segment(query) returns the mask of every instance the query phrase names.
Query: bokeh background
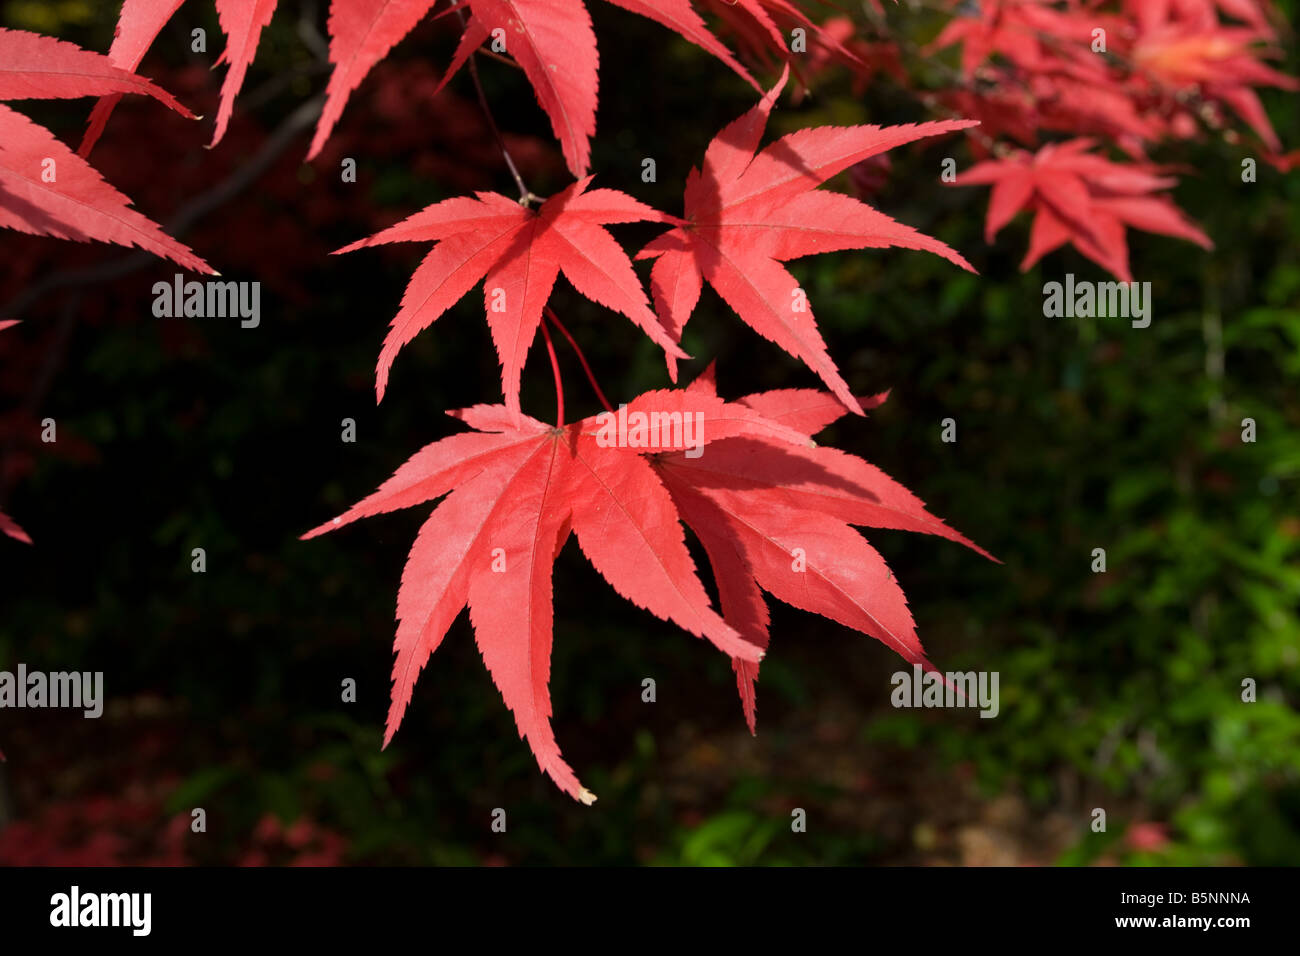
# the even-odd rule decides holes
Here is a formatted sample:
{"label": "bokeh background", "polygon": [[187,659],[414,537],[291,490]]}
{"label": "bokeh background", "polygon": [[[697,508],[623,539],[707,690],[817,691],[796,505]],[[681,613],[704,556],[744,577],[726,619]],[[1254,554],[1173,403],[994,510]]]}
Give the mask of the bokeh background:
{"label": "bokeh background", "polygon": [[[321,159],[303,164],[308,134],[284,123],[328,78],[318,58],[322,5],[285,0],[263,40],[225,142],[208,152],[209,123],[190,123],[149,101],[122,103],[94,157],[108,178],[232,279],[262,281],[262,324],[153,318],[151,286],[174,268],[121,250],[0,233],[0,310],[24,323],[0,339],[0,504],[34,536],[34,548],[0,539],[0,666],[104,671],[108,706],[99,721],[60,711],[0,711],[0,863],[373,864],[1293,864],[1300,859],[1300,178],[1260,163],[1257,184],[1239,182],[1245,147],[1213,136],[1154,157],[1187,167],[1175,199],[1218,243],[1212,254],[1172,239],[1130,232],[1134,277],[1152,282],[1156,314],[1145,331],[1118,319],[1044,319],[1041,285],[1065,275],[1108,278],[1069,249],[1020,274],[1028,227],[1023,216],[990,247],[981,238],[988,191],[942,187],[936,173],[944,155],[971,162],[957,137],[891,153],[892,166],[832,182],[964,252],[982,273],[968,276],[936,257],[901,250],[836,253],[794,263],[834,356],[855,391],[894,390],[884,407],[818,437],[876,463],[1006,563],[995,566],[951,543],[897,532],[870,532],[907,591],[925,646],[941,668],[1000,671],[1001,715],[891,709],[889,680],[901,661],[864,636],[773,602],[773,646],[759,684],[759,735],[747,734],[726,658],[618,598],[569,543],[557,564],[552,688],[558,742],[600,802],[585,809],[541,776],[481,663],[464,614],[426,669],[395,744],[381,751],[396,592],[405,555],[428,508],[377,518],[311,543],[296,536],[370,491],[414,450],[459,428],[442,412],[499,397],[497,366],[475,292],[407,348],[381,407],[374,404],[373,360],[422,247],[327,254],[438,199],[482,188],[513,191],[465,75],[435,99],[430,94],[457,38],[448,18],[423,24],[360,88]],[[683,178],[718,129],[753,103],[752,91],[722,66],[644,19],[592,2],[602,62],[596,181],[678,213]],[[722,394],[816,384],[809,371],[746,328],[709,289],[686,334],[687,378],[716,358]],[[645,336],[562,285],[553,300],[615,403],[668,380]],[[221,73],[208,69],[222,42],[210,4],[191,2],[164,33],[141,69],[210,118]],[[924,120],[914,95],[882,75],[863,92],[830,70],[803,101],[777,111],[769,135],[815,124]],[[542,115],[518,72],[485,61],[487,95],[533,190],[548,195],[567,181]],[[0,22],[108,50],[116,3],[7,0]],[[524,408],[544,419],[555,412],[549,369],[539,346],[524,376]],[[91,104],[22,104],[74,143]],[[571,418],[599,410],[570,351],[559,345]],[[1295,96],[1263,93],[1284,144],[1300,145]],[[189,54],[189,29],[207,28],[210,54]],[[615,226],[630,251],[656,230]],[[57,444],[38,441],[43,417],[57,419]],[[189,832],[191,808],[206,809],[207,833]],[[344,157],[358,160],[359,182],[339,181]],[[207,549],[207,573],[190,572],[193,547]],[[957,419],[958,442],[939,441],[944,417]],[[641,182],[642,158],[656,158],[658,182]],[[790,832],[794,807],[808,811],[807,833]],[[344,678],[358,681],[357,703],[339,700]],[[1107,573],[1090,572],[1095,547],[1107,549]],[[1257,421],[1257,442],[1240,441],[1242,418]],[[496,807],[508,811],[505,835],[488,827]],[[339,440],[346,417],[358,422],[355,445]],[[1108,811],[1105,834],[1088,828],[1096,807]],[[1245,677],[1258,682],[1258,702],[1240,700]],[[657,703],[640,701],[645,677],[657,681]],[[918,42],[942,22],[917,15]],[[1299,73],[1292,34],[1285,72]]]}

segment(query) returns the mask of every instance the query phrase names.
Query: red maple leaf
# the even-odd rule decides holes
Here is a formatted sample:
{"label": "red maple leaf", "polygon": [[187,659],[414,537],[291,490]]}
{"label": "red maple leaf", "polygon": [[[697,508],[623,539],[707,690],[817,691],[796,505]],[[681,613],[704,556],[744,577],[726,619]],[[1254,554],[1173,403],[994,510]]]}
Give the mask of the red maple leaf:
{"label": "red maple leaf", "polygon": [[[624,407],[566,426],[551,427],[525,416],[516,425],[505,406],[476,406],[453,414],[475,429],[431,444],[409,459],[377,491],[340,516],[303,535],[310,538],[361,518],[445,497],[422,527],[408,557],[399,592],[392,698],[384,744],[396,733],[421,668],[467,603],[480,653],[539,765],[568,794],[588,804],[594,799],[562,758],[550,725],[549,666],[552,637],[551,565],[572,531],[585,555],[616,591],[635,604],[712,642],[741,668],[742,694],[749,688],[768,635],[757,587],[880,638],[912,661],[925,662],[904,599],[882,559],[847,526],[854,523],[928,531],[970,544],[927,513],[920,502],[863,461],[814,445],[807,434],[845,413],[842,402],[825,393],[794,391],[754,396],[740,403],[725,402],[699,383],[690,388],[646,393]],[[714,612],[685,545],[680,517],[699,532],[717,576],[727,621]],[[809,573],[791,581],[778,570],[796,547],[805,549]],[[745,703],[752,724],[752,690]]]}
{"label": "red maple leaf", "polygon": [[989,123],[988,135],[1003,130],[1025,143],[1036,142],[1035,128],[1069,131],[1075,135],[1099,133],[1121,141],[1125,148],[1137,152],[1142,142],[1159,136],[1163,128],[1156,118],[1144,114],[1129,78],[1113,68],[1105,53],[1093,50],[1096,38],[1109,36],[1116,46],[1131,31],[1128,20],[1074,3],[1061,4],[1050,0],[994,0],[977,6],[964,5],[925,51],[930,53],[961,43],[962,85],[945,93],[944,98],[962,110],[962,115],[977,116]]}
{"label": "red maple leaf", "polygon": [[32,544],[32,540],[28,534],[11,518],[3,512],[0,512],[0,533],[20,541],[27,544]]}
{"label": "red maple leaf", "polygon": [[[554,429],[524,415],[516,427],[504,406],[477,406],[452,414],[479,431],[448,437],[418,452],[375,492],[343,515],[305,535],[310,538],[362,517],[426,502],[451,492],[423,526],[410,553],[399,594],[394,685],[385,744],[397,730],[418,672],[467,602],[478,643],[487,667],[541,766],[567,794],[588,803],[593,799],[561,758],[550,727],[548,683],[551,636],[551,565],[571,530],[590,561],[623,597],[746,661],[762,657],[713,611],[688,552],[673,503],[643,455],[673,448],[669,434],[640,449],[606,444],[601,436],[602,421],[591,419]],[[744,407],[694,398],[684,410],[684,392],[650,392],[627,406],[626,415],[705,413],[704,435],[765,435],[769,440],[802,443],[805,437]]]}
{"label": "red maple leaf", "polygon": [[[273,16],[278,0],[214,0],[221,27],[228,43],[214,66],[227,63],[229,68],[221,89],[219,106],[211,145],[215,146],[223,137],[233,110],[233,102],[241,87],[248,68],[255,56],[261,32]],[[135,70],[158,35],[185,0],[124,0],[109,55],[112,61],[128,70]],[[109,96],[97,103],[79,150],[80,155],[88,155],[101,134],[120,96]]]}
{"label": "red maple leaf", "polygon": [[1148,20],[1132,51],[1134,64],[1173,99],[1193,93],[1205,99],[1227,104],[1252,128],[1274,153],[1283,148],[1253,86],[1271,86],[1292,91],[1300,89],[1300,81],[1260,62],[1259,55],[1278,52],[1256,46],[1268,36],[1255,27],[1228,27],[1199,19],[1160,21]]}
{"label": "red maple leaf", "polygon": [[[738,46],[745,58],[766,67],[787,63],[805,85],[827,60],[835,59],[856,71],[868,70],[868,56],[873,52],[870,48],[853,40],[855,29],[847,17],[833,17],[821,24],[814,22],[793,0],[705,0],[707,5],[737,39]],[[796,29],[802,33],[803,48],[795,50]]]}
{"label": "red maple leaf", "polygon": [[1185,21],[1203,27],[1213,28],[1219,25],[1219,13],[1248,24],[1265,37],[1275,36],[1275,31],[1269,21],[1265,5],[1259,0],[1124,0],[1124,7],[1135,19],[1140,29],[1144,31],[1173,19]]}
{"label": "red maple leaf", "polygon": [[[725,620],[750,642],[767,649],[769,616],[761,592],[766,591],[790,605],[819,614],[878,639],[911,662],[929,669],[902,590],[880,555],[850,525],[931,533],[964,544],[991,560],[996,559],[929,513],[921,500],[877,468],[852,455],[813,443],[776,446],[760,438],[741,436],[709,443],[706,454],[695,457],[677,451],[655,457],[655,467],[687,524],[703,544],[714,575]],[[787,389],[743,397],[737,403],[810,436],[846,414],[845,404],[830,393],[807,389]],[[758,663],[736,658],[733,662],[747,723],[755,731]],[[685,389],[689,393],[716,398],[711,369]],[[886,399],[887,393],[861,401],[861,409],[876,407]]]}
{"label": "red maple leaf", "polygon": [[933,252],[973,272],[966,260],[945,244],[898,222],[859,201],[843,194],[813,191],[824,181],[856,164],[903,143],[976,125],[968,120],[889,126],[824,127],[804,129],[781,138],[755,155],[770,111],[788,76],[788,69],[758,105],[723,129],[708,147],[702,166],[688,174],[684,199],[686,223],[649,242],[636,258],[657,257],[651,273],[652,292],[660,319],[676,341],[697,304],[703,283],[707,281],[749,326],[807,364],[852,411],[858,407],[829,355],[798,282],[781,263],[803,256],[852,248],[902,247]]}
{"label": "red maple leaf", "polygon": [[[1263,64],[1258,57],[1279,52],[1256,44],[1276,37],[1262,6],[1255,0],[1126,0],[1120,15],[1110,14],[1080,0],[989,0],[976,6],[954,2],[956,15],[926,49],[931,52],[961,43],[962,72],[969,90],[944,94],[951,103],[963,96],[989,102],[965,108],[966,115],[987,116],[993,129],[1010,129],[1024,143],[1024,124],[1081,135],[1102,134],[1138,159],[1144,155],[1145,143],[1168,135],[1191,136],[1198,116],[1215,126],[1220,121],[1204,107],[1223,103],[1236,111],[1275,154],[1281,147],[1253,86],[1267,85],[1296,90],[1298,81]],[[1220,20],[1219,12],[1248,25],[1231,27]]]}
{"label": "red maple leaf", "polygon": [[347,246],[339,253],[391,242],[428,241],[437,242],[414,273],[382,349],[377,368],[377,396],[382,399],[393,359],[399,350],[483,279],[485,312],[502,366],[502,385],[508,410],[518,415],[520,375],[552,288],[561,273],[586,297],[628,317],[674,358],[686,357],[656,319],[628,257],[603,225],[639,221],[678,221],[610,188],[586,191],[590,176],[564,189],[535,210],[499,194],[484,192],[442,201],[369,238]]}
{"label": "red maple leaf", "polygon": [[1126,233],[1128,227],[1190,240],[1207,249],[1214,247],[1207,235],[1186,218],[1168,197],[1152,194],[1177,184],[1174,179],[1160,175],[1160,167],[1144,163],[1118,164],[1089,152],[1095,142],[1085,138],[1042,147],[1035,155],[1020,150],[1005,158],[979,163],[957,177],[956,185],[993,185],[985,227],[987,242],[1021,210],[1030,208],[1035,216],[1021,272],[1027,270],[1044,255],[1067,243],[1124,281],[1131,281]]}
{"label": "red maple leaf", "polygon": [[855,96],[861,96],[877,73],[885,73],[904,86],[909,82],[901,60],[901,52],[896,42],[888,41],[872,43],[858,37],[858,28],[849,17],[838,16],[829,18],[816,29],[813,35],[816,42],[808,52],[806,65],[799,61],[805,58],[793,58],[793,65],[800,68],[799,77],[806,86],[834,63],[848,68],[854,75],[852,89]]}
{"label": "red maple leaf", "polygon": [[[101,241],[141,249],[172,260],[193,271],[212,273],[212,269],[186,246],[166,235],[158,224],[130,208],[131,200],[106,183],[97,171],[50,132],[21,113],[0,104],[0,226],[31,234],[83,241]],[[106,57],[51,37],[0,28],[0,100],[94,96],[144,92],[185,116],[193,115],[153,82],[116,66]]]}
{"label": "red maple leaf", "polygon": [[[579,179],[587,174],[590,163],[589,138],[594,134],[598,89],[598,51],[590,17],[582,0],[468,0],[439,16],[468,6],[472,14],[444,79],[444,84],[489,37],[499,42],[523,69],[551,123],[572,174]],[[436,0],[332,0],[330,17],[330,60],[336,65],[327,90],[327,100],[307,158],[314,158],[322,148],[350,96],[371,69],[434,7]],[[746,70],[708,29],[688,0],[610,0],[616,5],[662,24],[717,57],[753,84]]]}
{"label": "red maple leaf", "polygon": [[968,79],[995,54],[1029,72],[1064,72],[1084,82],[1105,75],[1105,63],[1091,52],[1089,44],[1093,29],[1113,27],[1117,20],[1068,3],[1063,10],[1055,0],[986,0],[973,8],[955,1],[951,5],[961,11],[975,9],[974,15],[956,15],[925,49],[927,55],[960,43],[962,72]]}

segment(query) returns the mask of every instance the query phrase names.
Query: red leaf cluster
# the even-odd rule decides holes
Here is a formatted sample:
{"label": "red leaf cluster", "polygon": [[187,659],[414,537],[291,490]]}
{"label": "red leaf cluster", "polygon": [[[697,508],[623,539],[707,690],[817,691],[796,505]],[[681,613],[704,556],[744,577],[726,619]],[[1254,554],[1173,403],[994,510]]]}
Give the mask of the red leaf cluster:
{"label": "red leaf cluster", "polygon": [[[851,525],[909,530],[941,535],[985,553],[927,512],[921,501],[862,459],[818,445],[809,437],[846,413],[845,404],[826,392],[786,389],[723,402],[707,376],[684,389],[648,392],[618,410],[556,428],[525,416],[517,423],[506,406],[479,406],[451,413],[475,430],[436,441],[411,457],[373,494],[303,537],[316,537],[362,518],[443,498],[420,529],[407,561],[398,597],[393,689],[385,742],[392,740],[411,697],[415,679],[462,609],[468,605],[479,652],[542,770],[566,793],[587,804],[595,800],[563,759],[553,733],[548,685],[552,638],[551,566],[571,533],[595,568],[624,599],[709,641],[733,659],[746,716],[753,729],[756,709],[753,684],[770,635],[762,591],[879,639],[910,662],[929,668],[901,589],[882,558]],[[720,596],[723,616],[714,611],[685,544],[682,523],[690,527],[706,550]]]}

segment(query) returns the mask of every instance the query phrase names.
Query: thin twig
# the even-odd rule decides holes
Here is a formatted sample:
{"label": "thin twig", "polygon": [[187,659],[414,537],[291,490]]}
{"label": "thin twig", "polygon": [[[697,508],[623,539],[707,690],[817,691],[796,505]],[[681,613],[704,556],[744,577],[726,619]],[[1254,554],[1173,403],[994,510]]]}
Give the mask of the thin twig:
{"label": "thin twig", "polygon": [[296,26],[298,36],[318,61],[329,62],[329,42],[320,32],[317,26],[318,5],[316,0],[310,0],[302,6]]}

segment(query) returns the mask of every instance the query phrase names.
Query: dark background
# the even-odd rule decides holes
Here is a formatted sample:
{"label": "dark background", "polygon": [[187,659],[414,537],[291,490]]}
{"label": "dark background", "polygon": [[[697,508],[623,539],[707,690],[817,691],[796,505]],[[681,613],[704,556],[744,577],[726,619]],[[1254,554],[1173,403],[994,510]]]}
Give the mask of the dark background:
{"label": "dark background", "polygon": [[[959,136],[896,151],[873,205],[961,250],[982,273],[972,277],[934,256],[900,250],[841,252],[794,263],[833,355],[856,392],[894,391],[886,406],[818,437],[876,463],[1006,563],[996,566],[944,540],[870,532],[906,589],[924,644],[940,668],[1000,671],[1002,713],[891,710],[889,676],[903,665],[887,648],[830,622],[773,603],[773,642],[759,686],[759,736],[748,736],[726,657],[621,600],[570,544],[557,562],[552,690],[557,740],[599,804],[582,808],[541,775],[481,662],[464,614],[425,670],[395,744],[381,752],[400,568],[427,507],[375,519],[310,543],[296,537],[370,491],[414,450],[459,428],[443,411],[499,398],[499,374],[476,290],[402,352],[383,405],[374,405],[373,361],[423,246],[327,254],[436,200],[478,189],[514,190],[463,74],[436,100],[428,95],[456,40],[449,18],[422,26],[360,87],[321,158],[306,166],[306,131],[275,152],[275,130],[328,79],[298,25],[324,22],[316,5],[284,0],[251,68],[226,141],[208,152],[222,40],[209,4],[186,4],[141,67],[208,120],[193,124],[148,101],[123,102],[92,159],[109,179],[164,225],[189,214],[179,235],[229,279],[262,281],[262,324],[153,318],[151,286],[176,268],[117,249],[0,233],[0,316],[25,320],[0,338],[0,505],[33,535],[34,548],[0,539],[0,668],[103,670],[108,709],[98,722],[63,711],[0,711],[0,863],[1293,863],[1300,860],[1300,494],[1300,179],[1259,162],[1258,183],[1240,183],[1245,146],[1210,137],[1156,154],[1188,168],[1175,199],[1218,243],[1212,254],[1176,240],[1130,231],[1133,275],[1153,283],[1155,318],[1144,331],[1120,319],[1047,319],[1040,314],[1044,281],[1110,278],[1068,248],[1019,274],[1029,226],[1022,216],[989,247],[981,239],[988,190],[942,187],[936,174],[943,156],[972,161]],[[682,181],[716,130],[752,105],[754,93],[724,67],[652,23],[592,0],[602,64],[594,183],[679,213]],[[809,371],[752,332],[707,288],[685,337],[687,380],[716,357],[722,395],[817,384]],[[668,383],[657,350],[636,328],[559,284],[553,300],[614,403]],[[488,97],[534,192],[550,195],[568,182],[542,115],[518,72],[483,61]],[[833,69],[797,107],[783,99],[768,136],[815,124],[925,120],[913,94],[880,77],[861,96]],[[116,4],[0,2],[0,22],[108,50]],[[539,344],[524,375],[524,410],[553,418],[552,377]],[[19,104],[75,145],[91,104]],[[559,345],[570,419],[600,410],[569,350]],[[1300,145],[1295,96],[1263,94],[1284,144]],[[657,231],[628,225],[615,233],[631,252]],[[192,27],[208,29],[209,55],[189,54]],[[359,183],[339,182],[342,158],[357,159]],[[939,441],[942,418],[958,420],[958,443]],[[37,438],[43,417],[58,421],[56,445]],[[207,833],[189,832],[191,808],[207,810]],[[808,833],[789,832],[794,807],[808,811]],[[640,182],[642,158],[656,158],[658,183]],[[344,678],[358,681],[358,703],[339,701]],[[1089,571],[1094,547],[1107,549],[1107,573]],[[356,419],[358,442],[340,442],[342,418]],[[207,573],[190,572],[193,547],[207,550]],[[508,811],[507,834],[488,828],[495,807]],[[1258,703],[1241,703],[1243,678],[1258,682]],[[643,678],[657,680],[658,702],[640,702]],[[1257,442],[1240,441],[1242,418],[1256,419]],[[1096,807],[1108,812],[1106,833],[1088,829]]]}

